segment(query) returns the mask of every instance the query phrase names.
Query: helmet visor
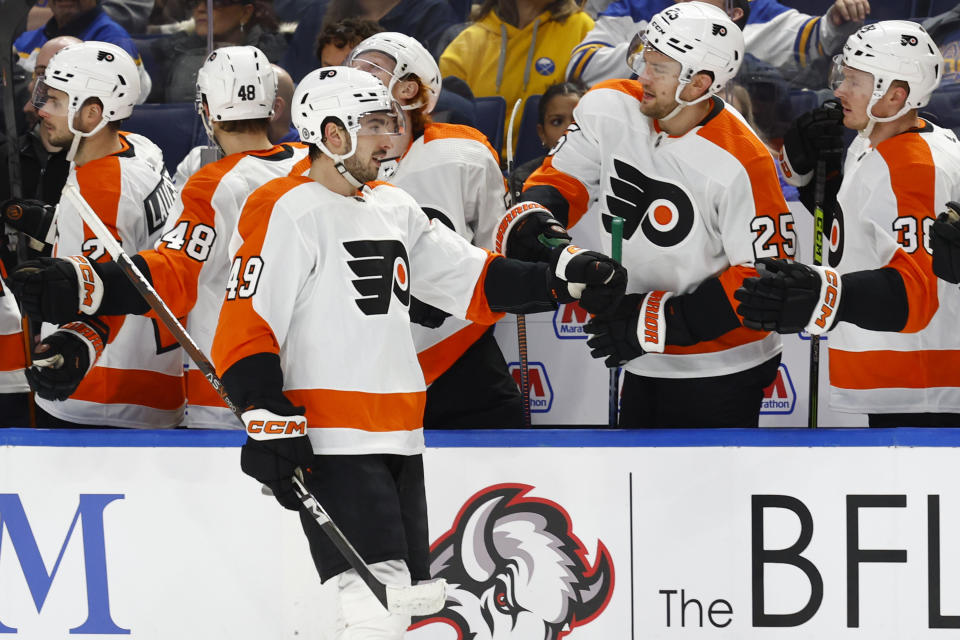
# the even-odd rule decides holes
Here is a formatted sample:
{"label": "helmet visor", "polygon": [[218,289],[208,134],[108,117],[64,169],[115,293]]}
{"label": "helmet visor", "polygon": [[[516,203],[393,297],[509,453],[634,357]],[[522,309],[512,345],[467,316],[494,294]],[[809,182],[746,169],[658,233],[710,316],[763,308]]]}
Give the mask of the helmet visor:
{"label": "helmet visor", "polygon": [[670,79],[679,77],[682,66],[679,62],[663,54],[649,42],[646,36],[646,31],[642,31],[634,36],[628,48],[627,55],[627,65],[641,78],[645,77],[655,79]]}
{"label": "helmet visor", "polygon": [[844,61],[843,55],[839,54],[833,57],[833,64],[829,76],[829,86],[832,90],[836,91],[842,88],[847,91],[860,95],[870,95],[873,90],[873,74],[846,65]]}
{"label": "helmet visor", "polygon": [[394,105],[392,109],[388,111],[374,111],[361,114],[358,119],[359,127],[357,131],[358,136],[396,136],[404,134],[404,118],[401,114],[402,112],[398,104],[394,100]]}
{"label": "helmet visor", "polygon": [[51,87],[47,85],[43,77],[37,79],[31,99],[32,104],[37,111],[41,110],[51,116],[66,116],[68,112],[68,106],[69,96],[64,92]]}
{"label": "helmet visor", "polygon": [[373,49],[369,49],[358,52],[354,51],[349,55],[343,65],[368,72],[378,78],[384,85],[389,87],[392,81],[396,79],[394,73],[396,62],[390,55]]}

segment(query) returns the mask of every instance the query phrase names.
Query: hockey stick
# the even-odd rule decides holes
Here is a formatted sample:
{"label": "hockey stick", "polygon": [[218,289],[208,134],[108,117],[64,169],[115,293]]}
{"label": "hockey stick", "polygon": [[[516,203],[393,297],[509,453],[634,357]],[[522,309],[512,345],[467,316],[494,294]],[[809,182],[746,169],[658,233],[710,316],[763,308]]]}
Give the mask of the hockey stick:
{"label": "hockey stick", "polygon": [[440,611],[446,602],[445,587],[446,581],[442,578],[414,585],[386,585],[378,580],[353,546],[302,482],[302,472],[298,468],[297,473],[292,479],[295,491],[302,502],[305,509],[313,518],[352,567],[357,572],[384,607],[393,614],[428,615]]}
{"label": "hockey stick", "polygon": [[[190,356],[224,402],[242,422],[242,411],[231,401],[213,365],[159,296],[149,281],[132,261],[74,185],[68,183],[62,192],[77,206],[81,218],[103,244],[106,250],[120,266],[124,273],[167,328]],[[413,615],[423,615],[436,612],[442,608],[445,601],[443,581],[434,581],[417,585],[394,586],[381,583],[318,502],[301,483],[299,478],[293,477],[292,482],[305,507],[351,566],[362,578],[385,608],[394,613],[409,613]],[[437,604],[439,598],[439,605],[428,611],[429,606]]]}
{"label": "hockey stick", "polygon": [[[532,421],[531,417],[530,398],[528,349],[525,314],[516,314],[518,347],[520,366],[520,386],[524,426],[529,427]],[[513,133],[515,121],[522,99],[517,99],[513,107],[508,124],[506,148],[507,156],[507,176],[512,172],[514,160],[513,141]],[[511,201],[513,194],[509,194]]]}
{"label": "hockey stick", "polygon": [[[813,256],[813,266],[821,266],[823,262],[822,252],[823,248],[824,215],[823,206],[825,195],[826,171],[826,160],[821,158],[817,161],[815,177],[815,190]],[[808,428],[817,428],[818,424],[819,369],[820,361],[820,335],[810,335],[809,401],[808,406]]]}
{"label": "hockey stick", "polygon": [[[618,423],[619,405],[619,386],[621,371],[621,367],[618,366],[610,369],[609,374],[609,393],[608,426],[611,428],[616,428]],[[624,219],[618,216],[613,216],[611,223],[611,257],[618,263],[622,262],[622,246]]]}
{"label": "hockey stick", "polygon": [[[14,93],[14,74],[16,62],[13,58],[13,43],[35,0],[6,0],[0,7],[0,71],[3,83],[3,108],[5,131],[8,143],[7,155],[10,197],[19,199],[22,195],[22,180],[16,123],[16,109]],[[32,365],[33,330],[30,321],[21,308],[21,327],[24,338],[25,363],[28,368]],[[28,259],[26,251],[27,236],[21,232],[17,234],[17,260],[22,263]],[[36,411],[34,395],[32,391],[28,395],[29,427],[36,428]]]}

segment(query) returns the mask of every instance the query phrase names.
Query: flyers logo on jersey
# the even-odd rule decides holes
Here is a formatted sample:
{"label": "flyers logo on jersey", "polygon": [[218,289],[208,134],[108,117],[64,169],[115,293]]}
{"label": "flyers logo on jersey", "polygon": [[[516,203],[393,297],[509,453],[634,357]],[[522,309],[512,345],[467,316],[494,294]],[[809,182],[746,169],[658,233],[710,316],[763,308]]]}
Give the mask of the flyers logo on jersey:
{"label": "flyers logo on jersey", "polygon": [[392,292],[403,306],[408,306],[410,298],[410,273],[408,256],[404,244],[397,240],[362,240],[342,243],[344,247],[354,259],[346,262],[357,278],[351,282],[361,297],[354,299],[358,307],[366,316],[381,315],[388,313]]}
{"label": "flyers logo on jersey", "polygon": [[829,249],[827,262],[830,267],[837,268],[842,260],[844,248],[844,221],[842,209],[838,202],[834,208],[829,227],[827,241],[827,245]]}
{"label": "flyers logo on jersey", "polygon": [[635,167],[618,159],[614,159],[614,171],[610,177],[609,191],[605,199],[608,212],[601,214],[605,230],[610,233],[612,216],[625,218],[623,236],[627,241],[640,229],[644,237],[652,243],[661,247],[671,247],[679,245],[689,236],[694,226],[695,212],[692,200],[684,188],[675,183],[658,180],[648,176]]}

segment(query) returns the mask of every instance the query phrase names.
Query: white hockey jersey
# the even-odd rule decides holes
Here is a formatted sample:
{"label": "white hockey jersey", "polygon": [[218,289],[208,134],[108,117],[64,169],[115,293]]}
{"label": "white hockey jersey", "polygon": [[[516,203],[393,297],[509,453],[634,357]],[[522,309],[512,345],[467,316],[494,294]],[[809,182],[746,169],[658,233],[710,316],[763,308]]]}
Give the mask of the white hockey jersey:
{"label": "white hockey jersey", "polygon": [[[816,58],[838,52],[847,37],[862,24],[853,21],[836,27],[828,17],[810,16],[772,0],[752,0],[750,17],[743,31],[746,52],[776,68],[786,75],[806,66]],[[608,79],[632,77],[633,72],[626,63],[627,49],[634,35],[645,28],[653,15],[674,4],[675,0],[619,0],[609,6],[597,19],[594,27],[573,51],[567,69],[567,78],[571,80],[579,79],[590,85]]]}
{"label": "white hockey jersey", "polygon": [[[555,188],[569,205],[568,225],[575,233],[578,222],[593,228],[587,235],[601,238],[600,252],[611,254],[610,222],[613,214],[625,218],[621,261],[629,273],[627,292],[667,291],[676,294],[689,293],[708,278],[718,277],[731,308],[737,307],[732,295],[745,278],[757,275],[752,263],[759,257],[790,257],[796,253],[794,222],[781,192],[772,156],[737,112],[716,97],[710,114],[687,134],[677,137],[661,132],[657,123],[639,112],[643,89],[637,81],[615,80],[602,83],[587,93],[574,110],[575,122],[537,171],[525,182],[525,189],[544,184]],[[628,363],[625,368],[638,375],[671,378],[718,376],[744,370],[770,359],[781,351],[780,336],[738,327],[713,340],[686,347],[668,346],[664,354],[648,353]]]}
{"label": "white hockey jersey", "polygon": [[838,209],[825,246],[826,261],[841,273],[884,268],[895,268],[903,278],[910,310],[906,327],[901,333],[869,331],[843,321],[829,333],[831,407],[839,411],[862,413],[960,413],[960,332],[956,331],[960,310],[960,290],[954,285],[941,281],[932,274],[929,228],[946,201],[960,199],[960,145],[954,133],[925,122],[923,127],[894,136],[871,148],[849,149],[838,197]]}
{"label": "white hockey jersey", "polygon": [[[38,405],[55,417],[76,423],[137,428],[160,428],[177,426],[182,418],[184,399],[181,350],[170,335],[148,317],[105,317],[111,329],[108,345],[75,392],[68,400],[61,402],[37,399]],[[122,150],[78,167],[72,164],[66,182],[75,186],[129,254],[150,247],[159,237],[175,198],[170,178],[156,166],[157,148],[140,136],[132,140],[121,134]],[[71,200],[63,199],[57,209],[57,238],[53,252],[54,256],[83,255],[92,260],[105,261],[111,260],[103,245],[82,221]],[[45,323],[43,335],[51,334],[57,327]],[[142,157],[137,150],[138,145],[144,146]]]}
{"label": "white hockey jersey", "polygon": [[0,393],[20,393],[30,391],[24,373],[24,369],[26,365],[26,342],[22,331],[21,318],[16,300],[11,292],[5,287],[4,280],[7,275],[2,263],[0,263],[0,326]]}
{"label": "white hockey jersey", "polygon": [[[210,352],[232,258],[228,245],[246,198],[255,190],[272,179],[290,174],[299,175],[309,170],[310,163],[307,146],[299,143],[289,143],[266,150],[236,153],[201,168],[187,181],[168,219],[162,236],[155,249],[141,252],[149,267],[154,287],[176,316],[186,318],[186,330],[205,354]],[[186,357],[186,389],[187,399],[186,426],[205,428],[238,428],[242,426],[190,358]]]}
{"label": "white hockey jersey", "polygon": [[[438,220],[476,246],[492,248],[493,230],[506,209],[506,190],[497,155],[483,134],[472,128],[460,125],[429,123],[421,137],[415,140],[399,162],[399,167],[390,182],[413,196],[430,218]],[[411,323],[411,330],[427,384],[431,383],[457,361],[463,353],[490,327],[450,317],[440,327],[433,329]]]}
{"label": "white hockey jersey", "polygon": [[426,396],[424,379],[410,334],[408,308],[410,295],[459,317],[484,323],[493,315],[484,296],[483,275],[494,255],[472,245],[436,221],[430,221],[407,193],[386,183],[371,183],[353,197],[337,195],[309,178],[291,177],[274,180],[254,192],[247,201],[231,245],[237,249],[213,347],[213,357],[220,375],[241,359],[261,353],[278,353],[283,371],[283,392],[294,405],[305,405],[310,439],[316,454],[420,454],[424,448],[422,421]]}

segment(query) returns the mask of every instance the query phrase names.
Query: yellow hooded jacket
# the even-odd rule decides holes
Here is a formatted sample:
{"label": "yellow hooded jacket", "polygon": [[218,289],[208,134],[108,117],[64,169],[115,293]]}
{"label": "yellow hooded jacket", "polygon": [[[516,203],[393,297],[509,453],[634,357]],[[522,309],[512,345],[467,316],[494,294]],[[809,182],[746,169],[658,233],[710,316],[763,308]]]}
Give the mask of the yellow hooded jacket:
{"label": "yellow hooded jacket", "polygon": [[516,99],[544,93],[549,86],[565,80],[565,71],[573,49],[594,26],[594,21],[583,11],[574,14],[561,23],[551,19],[551,13],[546,11],[521,30],[503,22],[492,10],[484,18],[468,27],[456,37],[444,51],[438,61],[442,76],[456,76],[466,81],[476,97],[499,95],[506,99],[508,119]]}

